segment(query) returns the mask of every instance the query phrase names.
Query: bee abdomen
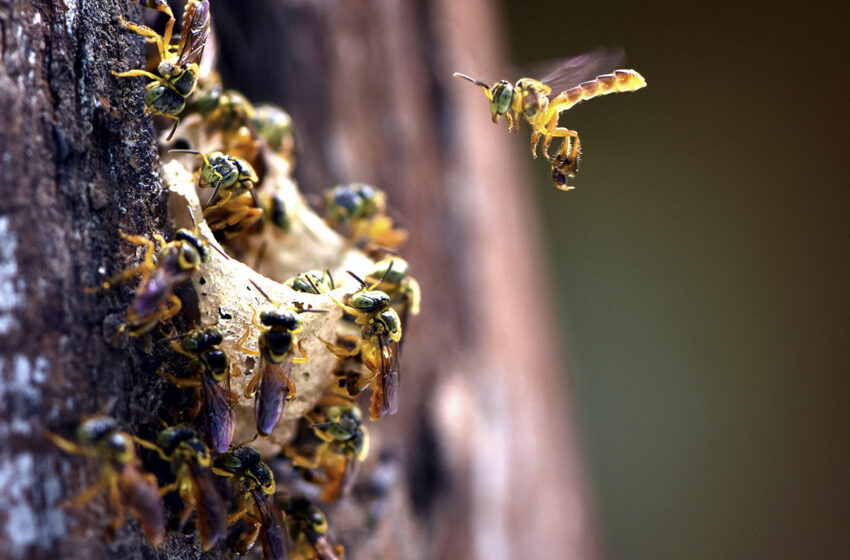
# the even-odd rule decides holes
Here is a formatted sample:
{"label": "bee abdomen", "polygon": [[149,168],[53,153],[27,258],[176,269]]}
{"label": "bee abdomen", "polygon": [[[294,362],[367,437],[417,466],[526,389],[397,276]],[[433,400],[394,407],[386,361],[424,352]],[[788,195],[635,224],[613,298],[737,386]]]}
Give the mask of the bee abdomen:
{"label": "bee abdomen", "polygon": [[565,91],[560,95],[569,102],[562,110],[566,109],[583,100],[613,93],[634,91],[646,87],[646,81],[639,73],[633,70],[616,70],[612,73],[601,75],[592,80],[582,83],[575,87]]}

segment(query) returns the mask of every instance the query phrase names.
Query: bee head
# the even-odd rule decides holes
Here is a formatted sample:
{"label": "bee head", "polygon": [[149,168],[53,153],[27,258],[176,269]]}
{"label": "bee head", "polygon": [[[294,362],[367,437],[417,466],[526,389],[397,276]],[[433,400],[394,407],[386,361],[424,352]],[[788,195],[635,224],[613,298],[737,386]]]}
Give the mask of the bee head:
{"label": "bee head", "polygon": [[490,109],[493,122],[497,122],[498,117],[505,114],[510,109],[514,96],[514,86],[505,80],[501,80],[493,85],[489,90],[490,105]]}

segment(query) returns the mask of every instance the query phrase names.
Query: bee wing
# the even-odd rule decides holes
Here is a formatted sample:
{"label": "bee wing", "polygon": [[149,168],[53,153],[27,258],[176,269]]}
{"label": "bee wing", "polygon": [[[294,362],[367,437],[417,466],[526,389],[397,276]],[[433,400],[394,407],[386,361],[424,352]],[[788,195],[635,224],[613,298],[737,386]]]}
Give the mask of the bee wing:
{"label": "bee wing", "polygon": [[227,452],[234,433],[234,427],[233,410],[229,403],[229,399],[224,390],[210,375],[203,373],[202,378],[203,393],[206,410],[206,416],[205,421],[208,441],[213,449],[219,453]]}
{"label": "bee wing", "polygon": [[263,560],[286,560],[292,547],[284,524],[283,517],[279,508],[273,504],[271,499],[254,492],[253,495],[261,525],[260,534],[263,546]]}
{"label": "bee wing", "polygon": [[553,92],[557,93],[568,89],[602,74],[609,73],[620,67],[624,59],[624,51],[620,48],[614,48],[610,49],[600,48],[578,56],[565,59],[551,61],[542,63],[531,76],[544,76],[539,80],[551,87]]}
{"label": "bee wing", "polygon": [[193,63],[200,63],[205,45],[210,33],[210,21],[209,0],[190,0],[185,7],[180,41],[178,47],[178,57],[177,66],[182,68]]}
{"label": "bee wing", "polygon": [[199,466],[192,468],[192,476],[194,480],[193,491],[198,520],[197,525],[202,546],[204,550],[208,550],[227,535],[227,508],[216,487],[210,471]]}
{"label": "bee wing", "polygon": [[354,454],[346,454],[345,460],[344,471],[340,487],[340,495],[345,496],[349,495],[353,487],[360,469],[361,464],[356,455]]}
{"label": "bee wing", "polygon": [[397,394],[399,381],[398,356],[398,345],[386,336],[381,334],[378,338],[379,346],[379,373],[374,382],[373,394],[370,404],[370,416],[373,420],[388,415],[396,414],[398,407],[398,398]]}
{"label": "bee wing", "polygon": [[289,377],[292,364],[291,359],[287,359],[277,365],[261,356],[259,387],[255,397],[255,415],[258,433],[264,437],[268,436],[274,428],[283,412]]}
{"label": "bee wing", "polygon": [[147,539],[156,547],[165,541],[165,518],[162,501],[155,477],[147,473],[142,473],[132,465],[126,465],[121,472],[119,483],[123,495],[127,504],[136,516]]}

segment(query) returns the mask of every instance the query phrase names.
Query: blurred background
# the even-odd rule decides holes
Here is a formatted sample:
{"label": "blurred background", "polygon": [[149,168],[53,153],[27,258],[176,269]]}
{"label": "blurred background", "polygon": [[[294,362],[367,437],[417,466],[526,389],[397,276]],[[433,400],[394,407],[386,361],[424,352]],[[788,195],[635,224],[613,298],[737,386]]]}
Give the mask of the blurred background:
{"label": "blurred background", "polygon": [[[850,553],[850,504],[848,416],[847,302],[848,176],[843,154],[849,143],[846,7],[784,3],[599,3],[530,0],[497,4],[494,17],[468,3],[424,0],[400,7],[395,2],[287,2],[271,17],[267,2],[241,2],[237,12],[256,5],[250,34],[235,25],[221,35],[231,40],[222,53],[223,75],[256,100],[277,101],[312,128],[302,132],[297,172],[303,189],[317,193],[337,180],[365,180],[389,189],[410,230],[440,232],[430,238],[413,235],[408,255],[427,296],[420,329],[431,338],[411,341],[411,354],[438,360],[458,344],[462,352],[407,376],[405,394],[439,404],[455,370],[499,376],[499,368],[470,358],[472,345],[488,340],[508,345],[515,333],[545,345],[553,333],[565,358],[563,376],[569,397],[552,395],[576,423],[561,433],[569,450],[577,438],[580,458],[505,452],[518,460],[504,480],[495,459],[449,492],[480,483],[485,494],[508,479],[507,499],[522,502],[526,489],[551,483],[563,465],[570,504],[554,489],[547,504],[531,503],[503,526],[494,524],[481,541],[525,539],[518,549],[538,543],[550,558],[594,556],[597,546],[606,558],[847,558]],[[642,91],[594,99],[569,111],[560,122],[581,133],[582,165],[569,194],[554,189],[546,162],[528,158],[528,125],[508,137],[504,121],[492,126],[482,92],[449,76],[459,70],[489,83],[502,78],[514,80],[541,61],[574,56],[600,47],[623,47],[627,58],[622,66],[642,72],[650,85]],[[480,266],[453,249],[480,236],[491,253],[517,239],[485,236],[503,226],[532,232],[523,249],[533,256],[506,271],[489,270],[478,279],[463,266]],[[553,324],[536,308],[489,305],[504,329],[477,334],[474,306],[505,301],[506,294],[528,298],[555,293]],[[535,532],[545,520],[581,544],[557,551]],[[483,426],[457,420],[473,441],[494,428],[492,415]],[[448,551],[469,536],[462,513]],[[511,291],[497,296],[480,292],[505,277]],[[483,545],[477,557],[499,558],[500,545]],[[535,233],[545,246],[545,266],[535,259]],[[547,357],[519,371],[547,371]],[[506,162],[517,163],[523,176],[504,171]],[[501,386],[490,378],[487,385],[475,398]],[[462,152],[464,134],[471,136],[472,152]],[[437,517],[460,510],[434,506]],[[509,392],[524,387],[508,376]],[[231,13],[216,23],[243,21]],[[548,269],[548,281],[536,273],[538,265]],[[525,427],[542,425],[531,415]],[[545,384],[531,390],[547,396]],[[527,197],[537,206],[526,214]]]}
{"label": "blurred background", "polygon": [[[847,9],[836,2],[809,6],[791,2],[601,3],[532,0],[503,3],[504,38],[518,67],[544,59],[573,56],[600,46],[621,46],[627,51],[625,67],[638,69],[650,84],[642,91],[592,100],[571,110],[560,122],[580,132],[584,156],[571,193],[554,190],[544,162],[530,162],[559,309],[561,336],[568,355],[568,378],[598,510],[601,546],[609,558],[847,558],[850,553],[850,481],[848,477],[848,317],[848,172],[844,153],[849,146]],[[527,127],[513,141],[516,152],[526,154]],[[483,81],[501,78],[484,70]]]}

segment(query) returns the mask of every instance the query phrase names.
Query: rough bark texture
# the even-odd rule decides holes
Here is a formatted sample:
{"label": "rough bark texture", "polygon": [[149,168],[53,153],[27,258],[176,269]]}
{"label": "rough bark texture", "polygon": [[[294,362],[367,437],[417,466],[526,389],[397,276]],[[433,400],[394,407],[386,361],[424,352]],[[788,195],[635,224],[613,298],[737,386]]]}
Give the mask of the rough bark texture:
{"label": "rough bark texture", "polygon": [[[403,252],[424,290],[423,312],[409,329],[403,355],[400,414],[370,426],[376,445],[354,496],[329,511],[330,522],[346,545],[349,558],[590,558],[596,555],[592,518],[569,424],[551,318],[528,197],[507,143],[516,140],[490,124],[482,93],[451,79],[451,71],[501,67],[493,10],[484,1],[253,1],[214,2],[225,86],[241,89],[254,101],[273,101],[291,111],[297,126],[298,177],[302,191],[316,193],[341,181],[366,181],[388,191],[390,203],[412,235]],[[133,521],[108,545],[99,536],[104,518],[81,523],[55,505],[97,476],[85,460],[64,455],[41,437],[46,428],[68,435],[82,414],[105,410],[144,436],[156,426],[141,411],[156,411],[164,388],[155,375],[157,350],[138,341],[125,349],[113,349],[109,340],[133,295],[130,287],[88,294],[85,290],[138,258],[118,237],[117,229],[144,234],[166,227],[166,211],[150,120],[143,113],[143,90],[138,80],[121,80],[108,72],[142,65],[142,41],[117,25],[118,16],[139,20],[139,12],[128,1],[0,3],[0,113],[7,117],[0,139],[4,195],[0,200],[0,399],[0,522],[8,543],[0,557],[52,557],[58,548],[66,558],[151,557],[190,558],[200,554],[193,540],[174,536],[156,552],[144,543]],[[368,531],[351,511],[358,499],[379,509],[376,526]],[[89,539],[68,535],[71,524],[90,528]]]}

